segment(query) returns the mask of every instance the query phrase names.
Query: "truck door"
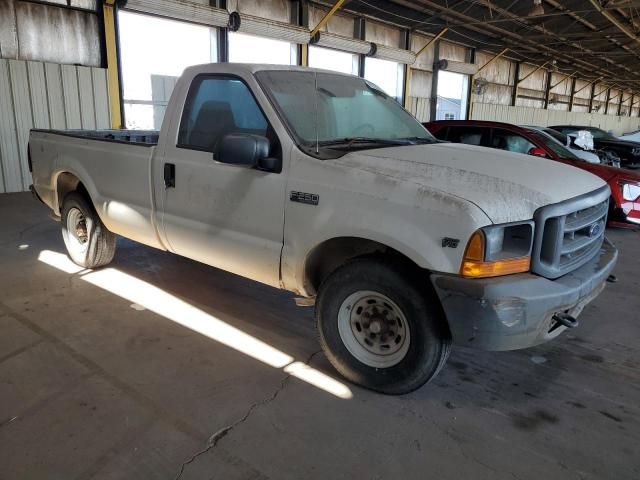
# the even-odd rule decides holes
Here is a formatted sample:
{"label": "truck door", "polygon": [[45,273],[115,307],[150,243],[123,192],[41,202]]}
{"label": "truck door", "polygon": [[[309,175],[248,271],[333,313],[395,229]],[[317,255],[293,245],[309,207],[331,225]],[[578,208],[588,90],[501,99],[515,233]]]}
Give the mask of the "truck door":
{"label": "truck door", "polygon": [[190,86],[178,128],[177,142],[168,140],[162,165],[158,165],[164,175],[166,185],[157,188],[162,218],[160,228],[169,247],[173,252],[216,267],[274,286],[279,286],[279,267],[283,236],[285,183],[285,173],[272,173],[216,161],[214,153],[223,136],[232,133],[250,133],[270,138],[272,155],[282,155],[278,139],[248,86],[237,76],[207,74],[196,76]]}

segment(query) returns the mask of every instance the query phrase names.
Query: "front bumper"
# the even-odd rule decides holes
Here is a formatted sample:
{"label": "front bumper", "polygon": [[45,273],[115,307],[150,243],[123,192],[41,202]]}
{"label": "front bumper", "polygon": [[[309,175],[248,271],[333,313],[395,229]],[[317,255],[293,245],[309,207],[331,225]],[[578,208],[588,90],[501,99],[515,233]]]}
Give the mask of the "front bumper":
{"label": "front bumper", "polygon": [[455,344],[487,350],[511,350],[525,348],[550,340],[567,328],[553,321],[554,314],[561,312],[577,317],[585,306],[601,292],[616,263],[618,255],[617,249],[606,239],[597,255],[583,266],[557,279],[552,280],[529,273],[484,279],[472,279],[442,274],[432,274],[431,279],[442,304]]}

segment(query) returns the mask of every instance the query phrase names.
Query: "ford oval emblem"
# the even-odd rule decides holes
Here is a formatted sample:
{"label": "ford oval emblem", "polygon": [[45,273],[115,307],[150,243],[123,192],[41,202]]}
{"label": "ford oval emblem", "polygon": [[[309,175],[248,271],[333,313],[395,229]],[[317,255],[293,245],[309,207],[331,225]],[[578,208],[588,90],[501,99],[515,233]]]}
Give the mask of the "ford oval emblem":
{"label": "ford oval emblem", "polygon": [[601,232],[602,228],[601,224],[599,222],[593,224],[589,226],[588,232],[588,236],[591,238],[597,237]]}

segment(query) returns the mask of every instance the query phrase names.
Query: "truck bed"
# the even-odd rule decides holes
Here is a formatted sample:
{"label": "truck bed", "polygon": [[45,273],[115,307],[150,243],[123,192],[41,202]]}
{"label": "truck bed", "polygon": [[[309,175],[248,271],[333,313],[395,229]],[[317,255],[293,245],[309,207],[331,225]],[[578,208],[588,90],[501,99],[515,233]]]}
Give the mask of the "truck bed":
{"label": "truck bed", "polygon": [[95,140],[152,146],[157,145],[159,136],[159,131],[155,130],[126,130],[122,129],[116,130],[63,130],[41,129],[34,129],[31,131],[50,133],[78,138],[89,138]]}
{"label": "truck bed", "polygon": [[98,214],[107,228],[111,231],[148,245],[159,246],[153,220],[152,164],[158,139],[158,131],[118,130],[31,130],[29,144],[34,189],[45,204],[58,213],[63,199],[58,197],[59,182],[74,181],[67,178],[77,178],[88,192]]}

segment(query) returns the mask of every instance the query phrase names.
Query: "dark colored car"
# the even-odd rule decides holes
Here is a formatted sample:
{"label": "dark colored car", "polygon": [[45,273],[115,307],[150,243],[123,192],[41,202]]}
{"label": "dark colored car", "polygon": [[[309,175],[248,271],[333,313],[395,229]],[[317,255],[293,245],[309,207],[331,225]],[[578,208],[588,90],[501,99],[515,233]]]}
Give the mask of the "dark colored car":
{"label": "dark colored car", "polygon": [[542,157],[577,167],[599,176],[609,184],[612,193],[609,225],[627,227],[631,224],[640,225],[640,174],[630,171],[599,164],[589,163],[581,159],[546,134],[537,130],[499,122],[477,121],[437,121],[423,124],[437,139],[453,142],[482,146]]}
{"label": "dark colored car", "polygon": [[596,150],[601,150],[613,152],[619,156],[621,161],[621,165],[625,168],[640,168],[640,143],[626,140],[622,140],[599,128],[587,126],[563,125],[549,127],[566,134],[572,133],[581,130],[585,130],[591,133],[593,137]]}

